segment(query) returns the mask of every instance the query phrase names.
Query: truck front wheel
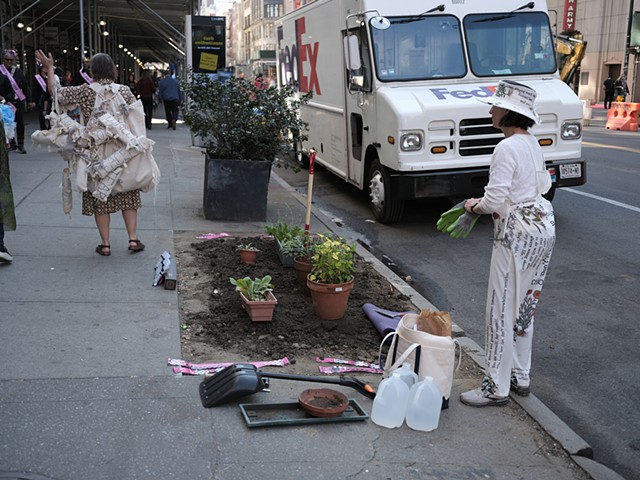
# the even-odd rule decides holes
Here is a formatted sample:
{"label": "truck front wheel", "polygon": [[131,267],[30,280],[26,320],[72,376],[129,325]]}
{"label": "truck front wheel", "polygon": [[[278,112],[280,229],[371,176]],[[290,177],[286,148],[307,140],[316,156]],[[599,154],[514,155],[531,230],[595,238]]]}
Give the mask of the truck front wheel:
{"label": "truck front wheel", "polygon": [[371,208],[375,218],[380,222],[385,224],[398,222],[402,217],[404,209],[404,201],[400,200],[394,199],[390,186],[391,184],[389,175],[386,169],[380,163],[376,158],[371,165],[368,178],[369,200]]}

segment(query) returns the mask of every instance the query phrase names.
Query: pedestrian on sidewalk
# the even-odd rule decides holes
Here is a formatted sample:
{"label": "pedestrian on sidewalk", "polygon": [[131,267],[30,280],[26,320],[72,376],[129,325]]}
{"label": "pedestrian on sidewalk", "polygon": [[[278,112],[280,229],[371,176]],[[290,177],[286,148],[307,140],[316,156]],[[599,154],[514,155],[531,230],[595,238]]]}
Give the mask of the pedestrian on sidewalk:
{"label": "pedestrian on sidewalk", "polygon": [[48,130],[50,126],[49,120],[45,117],[50,114],[52,106],[51,103],[51,95],[49,94],[46,82],[46,72],[42,72],[42,67],[40,66],[37,73],[34,77],[33,97],[38,113],[40,130]]}
{"label": "pedestrian on sidewalk", "polygon": [[142,102],[144,110],[146,128],[150,130],[152,128],[153,108],[154,108],[153,101],[153,96],[156,90],[155,84],[151,78],[149,70],[144,70],[140,79],[136,85],[136,92],[139,96]]}
{"label": "pedestrian on sidewalk", "polygon": [[[111,192],[105,201],[99,200],[92,195],[90,182],[87,191],[82,192],[82,214],[89,216],[94,215],[96,224],[101,238],[101,244],[97,246],[95,250],[99,255],[106,256],[111,255],[110,238],[110,215],[121,210],[129,239],[129,250],[134,253],[144,250],[145,246],[137,237],[137,211],[141,206],[141,199],[140,190],[135,190],[116,193]],[[86,83],[78,86],[64,87],[56,86],[54,71],[54,61],[51,54],[46,55],[40,50],[36,50],[36,58],[43,66],[43,71],[47,72],[47,83],[50,94],[54,95],[54,90],[60,105],[79,105],[85,123],[91,118],[97,94],[95,89]],[[91,58],[91,69],[93,81],[101,85],[112,85],[120,94],[128,106],[137,101],[128,86],[116,84],[117,69],[110,56],[103,53],[98,53]]]}
{"label": "pedestrian on sidewalk", "polygon": [[181,93],[178,81],[171,75],[169,71],[164,71],[164,77],[159,84],[159,98],[164,104],[165,113],[169,128],[176,130],[176,124],[179,114],[179,107],[181,100]]}
{"label": "pedestrian on sidewalk", "polygon": [[615,82],[615,92],[616,98],[618,102],[625,102],[626,97],[629,93],[628,85],[626,79],[626,77],[623,73]]}
{"label": "pedestrian on sidewalk", "polygon": [[12,257],[5,246],[4,241],[5,230],[10,230],[12,231],[16,229],[16,223],[15,212],[12,189],[10,179],[10,174],[8,154],[8,147],[3,122],[0,114],[0,263],[12,263]]}
{"label": "pedestrian on sidewalk", "polygon": [[604,109],[611,109],[611,104],[614,98],[615,89],[615,85],[611,75],[604,81],[604,88],[605,92],[604,101]]}
{"label": "pedestrian on sidewalk", "polygon": [[[0,70],[9,80],[14,94],[13,98],[11,102],[16,108],[15,114],[16,128],[16,139],[11,139],[10,144],[10,151],[16,151],[22,154],[27,154],[24,146],[25,130],[24,116],[27,106],[27,100],[30,96],[27,80],[21,69],[16,66],[17,52],[13,50],[5,50],[3,54],[3,61]],[[1,92],[2,96],[6,96],[5,92]]]}
{"label": "pedestrian on sidewalk", "polygon": [[490,267],[486,311],[485,375],[481,387],[461,394],[461,403],[476,407],[505,405],[508,401],[509,390],[523,396],[529,395],[532,340],[534,328],[534,315],[544,281],[555,240],[555,223],[552,205],[543,196],[551,187],[551,178],[545,167],[543,153],[536,139],[527,129],[540,122],[534,106],[537,93],[531,88],[517,82],[502,80],[491,98],[479,100],[492,106],[490,112],[494,128],[501,129],[506,138],[496,146],[491,160],[488,183],[483,197],[466,200],[464,207],[468,213],[491,214],[494,222],[494,240]]}

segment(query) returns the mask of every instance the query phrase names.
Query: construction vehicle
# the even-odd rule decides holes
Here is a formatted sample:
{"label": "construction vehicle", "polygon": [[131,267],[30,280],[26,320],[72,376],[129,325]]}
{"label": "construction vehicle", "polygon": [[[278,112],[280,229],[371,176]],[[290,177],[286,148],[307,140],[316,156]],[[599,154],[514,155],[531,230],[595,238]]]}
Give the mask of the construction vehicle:
{"label": "construction vehicle", "polygon": [[586,166],[581,154],[583,116],[581,100],[559,77],[546,1],[503,0],[496,2],[453,0],[315,0],[276,20],[279,85],[290,84],[302,93],[314,91],[314,98],[300,109],[301,117],[309,123],[309,137],[300,147],[302,165],[308,162],[311,149],[316,150],[315,162],[360,189],[367,191],[373,215],[381,224],[400,221],[406,201],[424,198],[481,196],[488,181],[489,167],[494,147],[505,137],[500,130],[493,128],[488,105],[476,100],[492,96],[500,79],[508,79],[528,85],[537,92],[536,108],[542,121],[531,130],[540,143],[553,184],[547,198],[552,198],[556,188],[585,184]]}
{"label": "construction vehicle", "polygon": [[573,87],[574,91],[577,89],[578,82],[576,77],[579,72],[579,68],[586,51],[587,41],[583,40],[583,35],[578,31],[566,31],[561,34],[556,36],[556,53],[559,73],[561,80]]}

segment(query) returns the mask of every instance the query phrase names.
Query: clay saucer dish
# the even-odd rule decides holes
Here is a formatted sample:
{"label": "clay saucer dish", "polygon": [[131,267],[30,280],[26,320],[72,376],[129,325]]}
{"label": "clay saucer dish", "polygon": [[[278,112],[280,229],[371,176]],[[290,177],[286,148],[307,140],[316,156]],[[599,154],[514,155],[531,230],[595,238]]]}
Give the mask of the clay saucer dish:
{"label": "clay saucer dish", "polygon": [[302,408],[308,413],[313,416],[323,418],[330,418],[339,416],[346,410],[349,404],[348,398],[341,392],[326,388],[319,388],[317,389],[307,389],[300,393],[298,400]]}

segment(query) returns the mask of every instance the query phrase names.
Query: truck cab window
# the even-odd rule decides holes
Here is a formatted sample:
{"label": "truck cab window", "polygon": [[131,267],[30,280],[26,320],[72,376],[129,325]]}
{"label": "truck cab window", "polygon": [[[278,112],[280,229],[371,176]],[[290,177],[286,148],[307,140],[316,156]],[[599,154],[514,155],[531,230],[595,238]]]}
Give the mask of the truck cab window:
{"label": "truck cab window", "polygon": [[391,25],[387,30],[372,29],[375,68],[378,79],[384,82],[426,80],[436,78],[461,78],[466,74],[466,70],[460,24],[456,17],[449,15],[437,15],[435,16],[393,17],[389,18]]}
{"label": "truck cab window", "polygon": [[464,28],[467,41],[470,67],[473,73],[478,76],[502,76],[532,74],[547,74],[557,71],[551,32],[547,15],[541,12],[518,12],[507,14],[472,14],[464,18]]}

